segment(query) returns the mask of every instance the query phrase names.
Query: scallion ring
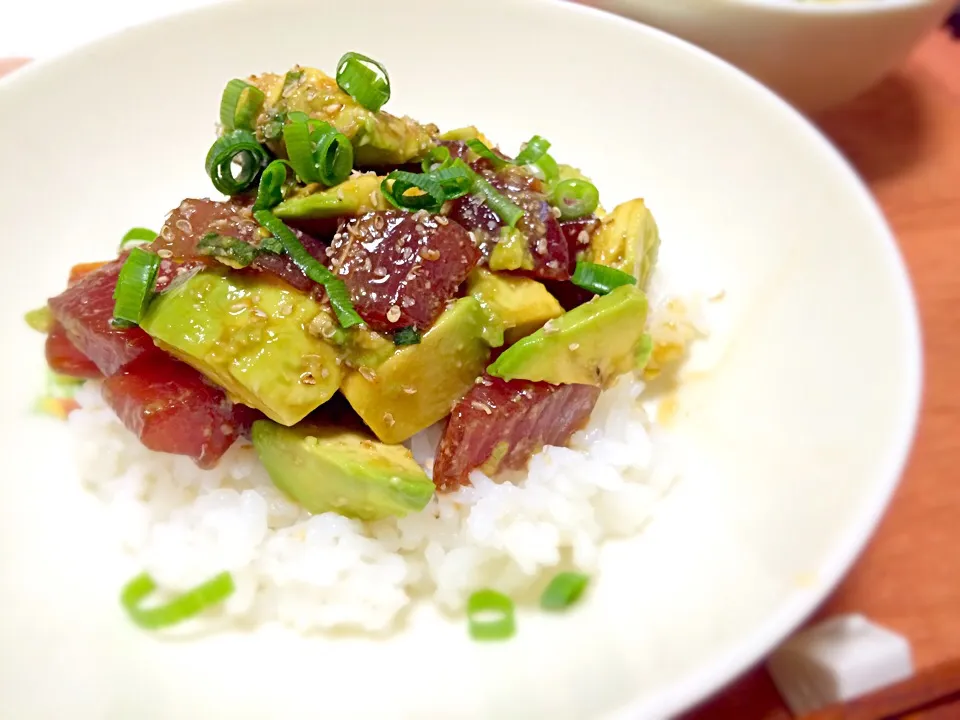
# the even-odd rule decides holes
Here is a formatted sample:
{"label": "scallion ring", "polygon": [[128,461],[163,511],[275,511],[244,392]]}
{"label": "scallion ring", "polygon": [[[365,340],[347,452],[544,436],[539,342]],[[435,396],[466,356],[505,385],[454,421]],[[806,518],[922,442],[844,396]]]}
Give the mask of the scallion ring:
{"label": "scallion ring", "polygon": [[428,152],[422,161],[421,166],[424,173],[427,173],[448,167],[452,163],[451,154],[448,147],[441,145],[437,145]]}
{"label": "scallion ring", "polygon": [[484,589],[474,592],[469,598],[467,604],[467,613],[470,635],[474,640],[501,640],[511,638],[515,633],[514,605],[510,598],[496,591],[489,589]]}
{"label": "scallion ring", "polygon": [[384,66],[380,63],[367,56],[354,52],[348,52],[342,56],[337,66],[336,79],[338,86],[366,109],[376,112],[390,99],[391,90],[389,76]]}
{"label": "scallion ring", "polygon": [[332,307],[342,327],[347,328],[363,323],[362,319],[355,311],[346,285],[329,270],[308,253],[291,229],[269,211],[261,210],[253,213],[256,221],[276,237],[282,244],[286,253],[306,276],[320,284],[325,288]]}
{"label": "scallion ring", "polygon": [[288,170],[294,170],[289,162],[282,160],[274,160],[266,167],[261,176],[259,183],[257,196],[252,210],[269,210],[284,200],[284,188],[288,178]]}
{"label": "scallion ring", "polygon": [[130,246],[134,245],[147,244],[153,242],[159,234],[147,228],[135,227],[127,231],[120,241],[120,249],[123,250]]}
{"label": "scallion ring", "polygon": [[553,204],[559,209],[562,219],[574,219],[593,213],[599,205],[599,193],[595,185],[585,180],[573,178],[559,182],[553,189],[552,196]]}
{"label": "scallion ring", "polygon": [[471,168],[459,159],[455,159],[452,164],[446,167],[442,167],[430,173],[429,177],[440,185],[444,195],[444,200],[452,200],[464,196],[472,191],[477,176]]}
{"label": "scallion ring", "polygon": [[[248,130],[236,129],[223,135],[215,141],[207,155],[205,163],[206,171],[217,190],[227,195],[235,195],[247,189],[254,184],[261,170],[268,160],[267,153],[257,140],[255,135]],[[234,174],[234,163],[239,165],[238,172]]]}
{"label": "scallion ring", "polygon": [[159,255],[134,246],[121,268],[113,295],[115,301],[114,310],[114,319],[124,323],[139,324],[152,297],[160,260]]}
{"label": "scallion ring", "polygon": [[265,100],[265,95],[260,89],[242,80],[234,79],[227,83],[222,95],[220,107],[220,121],[225,131],[229,131],[238,128],[252,130]]}
{"label": "scallion ring", "polygon": [[514,227],[524,214],[524,210],[497,190],[484,178],[475,174],[472,192],[483,198],[484,202],[510,227]]}
{"label": "scallion ring", "polygon": [[544,153],[537,161],[526,166],[532,173],[544,182],[548,189],[552,187],[557,181],[559,177],[559,169],[558,165],[552,156],[548,153]]}
{"label": "scallion ring", "polygon": [[552,144],[544,138],[538,135],[534,135],[524,146],[513,162],[517,165],[529,165],[537,163],[543,156]]}
{"label": "scallion ring", "polygon": [[232,576],[224,571],[200,585],[162,605],[147,608],[141,607],[142,601],[157,589],[156,583],[149,574],[143,573],[132,579],[124,588],[121,595],[121,603],[135,624],[144,629],[152,630],[170,626],[192,618],[207,609],[222,602],[234,592],[235,586]]}
{"label": "scallion ring", "polygon": [[636,284],[636,278],[627,273],[611,267],[582,261],[577,261],[571,283],[599,295],[607,294],[617,287],[624,285]]}
{"label": "scallion ring", "polygon": [[481,141],[475,138],[466,140],[466,144],[474,153],[487,160],[497,169],[501,168],[509,164],[509,161],[501,157],[494,152]]}
{"label": "scallion ring", "polygon": [[330,187],[338,184],[348,178],[352,169],[354,156],[353,148],[348,138],[328,123],[311,119],[306,122],[296,120],[284,126],[283,137],[290,163],[300,178],[307,183],[318,182]]}
{"label": "scallion ring", "polygon": [[[442,185],[433,179],[432,174],[420,174],[403,171],[393,171],[387,175],[381,184],[381,191],[386,199],[397,208],[408,210],[417,210],[424,209],[436,213],[447,199]],[[420,192],[410,193],[415,190]]]}
{"label": "scallion ring", "polygon": [[541,595],[540,602],[541,607],[546,610],[562,610],[574,604],[581,596],[589,581],[589,577],[585,574],[573,572],[562,572],[555,576]]}

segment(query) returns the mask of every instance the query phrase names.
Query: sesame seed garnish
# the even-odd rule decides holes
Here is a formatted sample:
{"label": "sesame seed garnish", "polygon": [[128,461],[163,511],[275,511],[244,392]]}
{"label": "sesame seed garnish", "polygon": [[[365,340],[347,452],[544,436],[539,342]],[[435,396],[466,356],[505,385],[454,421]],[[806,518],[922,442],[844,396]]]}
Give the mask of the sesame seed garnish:
{"label": "sesame seed garnish", "polygon": [[402,386],[402,390],[404,393],[412,395],[412,394],[416,394],[417,390],[415,387],[406,386]]}
{"label": "sesame seed garnish", "polygon": [[415,300],[408,296],[404,296],[401,300],[402,307],[407,308],[411,307],[415,304]]}
{"label": "sesame seed garnish", "polygon": [[481,403],[477,401],[472,401],[471,406],[476,409],[483,411],[485,414],[489,415],[493,414],[491,408],[485,404]]}
{"label": "sesame seed garnish", "polygon": [[376,190],[373,190],[369,196],[370,204],[375,207],[379,204],[379,196]]}
{"label": "sesame seed garnish", "polygon": [[395,424],[395,420],[392,414],[386,411],[383,416],[383,420],[385,424],[389,427],[393,427]]}
{"label": "sesame seed garnish", "polygon": [[545,237],[541,237],[537,242],[536,249],[539,255],[544,255],[547,253],[547,243]]}
{"label": "sesame seed garnish", "polygon": [[370,368],[366,366],[362,366],[359,368],[359,372],[363,378],[371,382],[373,382],[376,378],[376,373]]}
{"label": "sesame seed garnish", "polygon": [[338,103],[332,103],[323,108],[324,112],[328,114],[333,114],[337,112],[342,108],[342,104]]}
{"label": "sesame seed garnish", "polygon": [[437,223],[438,224],[444,226],[448,225],[448,221],[449,222],[447,218],[441,215],[438,215],[434,217]]}
{"label": "sesame seed garnish", "polygon": [[396,305],[391,306],[386,315],[388,322],[395,322],[400,319],[401,313],[401,309]]}
{"label": "sesame seed garnish", "polygon": [[579,343],[571,343],[568,347],[570,351],[576,351],[580,347]]}
{"label": "sesame seed garnish", "polygon": [[345,198],[344,192],[342,187],[337,189],[337,196],[338,200],[343,201]]}
{"label": "sesame seed garnish", "polygon": [[168,249],[164,248],[157,250],[157,255],[164,259],[168,259],[173,256],[173,252]]}
{"label": "sesame seed garnish", "polygon": [[252,314],[256,316],[261,318],[265,318],[267,317],[267,313],[263,311],[263,310],[259,308],[256,308],[252,310]]}
{"label": "sesame seed garnish", "polygon": [[433,248],[425,248],[420,251],[420,256],[427,260],[434,261],[440,259],[440,252]]}
{"label": "sesame seed garnish", "polygon": [[559,208],[554,206],[551,206],[550,211],[551,209],[551,214],[558,220],[561,216],[561,212]]}
{"label": "sesame seed garnish", "polygon": [[372,271],[372,263],[370,257],[366,257],[364,261],[363,266],[364,270],[368,272]]}
{"label": "sesame seed garnish", "polygon": [[373,220],[374,229],[381,230],[385,227],[385,218],[381,215],[376,215]]}
{"label": "sesame seed garnish", "polygon": [[191,233],[193,228],[189,221],[183,219],[179,219],[175,224],[176,228],[182,232],[186,234]]}
{"label": "sesame seed garnish", "polygon": [[551,260],[546,263],[547,267],[551,269],[558,269],[559,265],[558,261],[554,260]]}
{"label": "sesame seed garnish", "polygon": [[316,380],[311,372],[305,372],[300,375],[300,382],[305,385],[311,385],[311,386],[316,384]]}
{"label": "sesame seed garnish", "polygon": [[233,426],[227,423],[225,423],[220,426],[221,433],[225,435],[232,435],[234,431]]}

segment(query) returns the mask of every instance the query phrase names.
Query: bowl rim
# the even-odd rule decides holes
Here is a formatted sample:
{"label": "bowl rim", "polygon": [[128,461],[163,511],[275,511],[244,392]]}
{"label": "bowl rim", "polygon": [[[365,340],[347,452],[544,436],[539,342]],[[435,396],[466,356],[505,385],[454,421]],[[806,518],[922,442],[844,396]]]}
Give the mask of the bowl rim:
{"label": "bowl rim", "polygon": [[[797,589],[772,607],[766,619],[720,653],[708,657],[684,677],[653,692],[649,697],[634,698],[607,714],[607,720],[635,720],[639,717],[670,717],[696,706],[741,676],[751,666],[763,660],[784,638],[797,629],[835,589],[869,542],[885,512],[900,481],[914,443],[920,417],[923,383],[923,344],[917,300],[904,257],[877,202],[852,165],[808,118],[769,88],[729,62],[689,42],[657,28],[575,0],[493,0],[504,5],[529,6],[540,5],[548,12],[578,13],[596,23],[606,23],[631,33],[656,37],[661,42],[675,45],[702,62],[722,67],[765,99],[771,112],[789,115],[797,133],[805,133],[823,156],[856,190],[864,217],[873,224],[893,282],[892,290],[898,297],[899,319],[910,341],[899,349],[904,354],[905,376],[901,378],[910,411],[900,419],[896,442],[886,449],[885,472],[880,473],[869,499],[854,510],[855,520],[846,527],[818,573],[822,581],[814,591]],[[32,82],[31,78],[61,64],[66,65],[72,57],[87,54],[143,28],[177,24],[196,17],[229,13],[231,6],[272,5],[272,0],[214,0],[203,5],[168,14],[124,27],[24,65],[0,80],[0,97],[10,88]],[[725,0],[729,3],[768,8],[790,8],[793,4],[806,10],[813,4],[791,0]],[[881,0],[887,9],[932,5],[946,0]],[[862,1],[875,13],[879,2]],[[841,7],[857,6],[850,0],[837,3]]]}
{"label": "bowl rim", "polygon": [[720,0],[731,5],[737,5],[755,9],[800,16],[846,17],[855,16],[874,16],[906,11],[932,8],[939,5],[945,5],[947,0]]}

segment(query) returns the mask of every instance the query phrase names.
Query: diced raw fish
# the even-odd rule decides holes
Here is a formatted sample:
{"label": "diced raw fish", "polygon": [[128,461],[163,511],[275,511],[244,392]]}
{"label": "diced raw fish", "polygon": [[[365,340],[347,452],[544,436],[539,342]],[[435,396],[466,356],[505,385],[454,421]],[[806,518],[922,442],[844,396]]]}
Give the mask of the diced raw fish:
{"label": "diced raw fish", "polygon": [[202,468],[213,468],[236,438],[248,434],[253,421],[262,416],[256,411],[243,405],[231,403],[220,389],[208,383],[199,372],[159,351],[140,359],[103,382],[103,397],[124,424],[148,448],[157,451],[189,456]]}
{"label": "diced raw fish", "polygon": [[547,383],[516,380],[508,381],[485,374],[454,408],[448,420],[437,454],[433,470],[433,479],[439,491],[450,491],[469,482],[469,473],[478,467],[491,476],[501,470],[524,468],[532,455],[547,445],[564,445],[575,432],[586,424],[600,394],[600,388],[583,385],[552,385]]}
{"label": "diced raw fish", "polygon": [[445,217],[432,215],[425,212],[377,211],[345,223],[334,237],[331,247],[332,268],[348,287],[354,307],[368,325],[375,331],[390,331],[410,326],[422,329],[429,327],[456,293],[457,289],[480,259],[480,253],[465,230],[457,223]]}
{"label": "diced raw fish", "polygon": [[45,350],[46,360],[51,370],[59,374],[79,378],[93,379],[100,378],[102,374],[95,364],[80,351],[68,337],[62,325],[55,323],[46,337]]}
{"label": "diced raw fish", "polygon": [[113,322],[114,299],[113,294],[125,256],[86,274],[61,294],[48,301],[54,318],[63,326],[67,336],[82,354],[91,360],[105,376],[112,375],[145,352],[158,352],[149,336],[138,327],[116,327]]}

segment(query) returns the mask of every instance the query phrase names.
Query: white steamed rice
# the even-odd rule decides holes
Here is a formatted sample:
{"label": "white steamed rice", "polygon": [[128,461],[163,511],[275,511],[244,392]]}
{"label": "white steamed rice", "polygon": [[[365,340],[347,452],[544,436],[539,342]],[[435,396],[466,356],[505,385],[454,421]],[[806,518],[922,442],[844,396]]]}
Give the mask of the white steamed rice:
{"label": "white steamed rice", "polygon": [[[678,465],[668,433],[653,423],[644,408],[644,383],[634,376],[625,376],[602,394],[587,428],[575,435],[569,448],[547,447],[532,459],[527,473],[498,484],[475,470],[472,487],[434,498],[422,512],[404,518],[365,523],[330,513],[311,516],[274,488],[249,442],[234,445],[214,470],[200,470],[188,458],[147,451],[102,401],[98,383],[88,382],[75,396],[81,407],[68,417],[76,443],[80,477],[107,505],[124,544],[164,590],[184,591],[227,569],[233,576],[237,590],[217,613],[242,624],[278,620],[301,631],[345,627],[376,631],[391,628],[413,601],[432,598],[444,611],[459,612],[472,591],[491,586],[517,598],[529,593],[559,566],[573,566],[588,573],[595,568],[604,539],[637,533],[648,520],[657,502],[678,476]],[[656,340],[686,347],[703,332],[702,320],[691,311],[701,300],[662,299],[651,308],[651,330]],[[415,457],[429,471],[442,426],[433,426],[409,441]]]}

